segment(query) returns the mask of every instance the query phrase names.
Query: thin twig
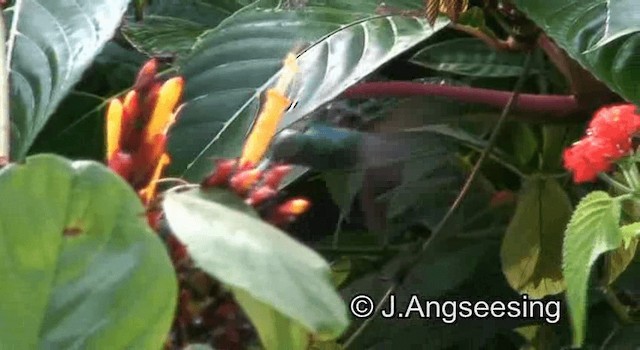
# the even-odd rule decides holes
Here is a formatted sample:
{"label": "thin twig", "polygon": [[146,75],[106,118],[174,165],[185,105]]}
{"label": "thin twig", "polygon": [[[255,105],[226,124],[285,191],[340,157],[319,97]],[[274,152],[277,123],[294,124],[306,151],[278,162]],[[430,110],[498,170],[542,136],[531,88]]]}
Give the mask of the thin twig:
{"label": "thin twig", "polygon": [[532,59],[532,54],[528,51],[525,61],[523,71],[516,84],[511,95],[502,112],[484,149],[463,186],[454,202],[444,216],[433,230],[431,235],[422,245],[417,253],[405,264],[398,269],[394,279],[382,298],[376,304],[375,310],[371,317],[363,322],[347,340],[342,347],[346,350],[380,312],[389,296],[394,293],[401,284],[405,278],[423,257],[426,251],[440,234],[445,226],[465,197],[478,174],[479,170],[490,153],[497,140],[498,135],[508,115],[519,97],[520,92],[528,75]]}

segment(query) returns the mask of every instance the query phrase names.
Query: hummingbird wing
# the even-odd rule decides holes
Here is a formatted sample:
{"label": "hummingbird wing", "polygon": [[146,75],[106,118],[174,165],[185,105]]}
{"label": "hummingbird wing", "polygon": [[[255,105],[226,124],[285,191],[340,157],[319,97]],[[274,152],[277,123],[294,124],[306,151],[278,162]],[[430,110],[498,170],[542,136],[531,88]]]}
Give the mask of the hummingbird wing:
{"label": "hummingbird wing", "polygon": [[313,123],[306,131],[292,130],[285,130],[276,136],[271,146],[271,160],[310,167],[319,171],[345,169],[374,168],[421,157],[427,158],[448,152],[442,137],[430,131],[404,131],[384,133],[369,133],[343,128],[339,128]]}

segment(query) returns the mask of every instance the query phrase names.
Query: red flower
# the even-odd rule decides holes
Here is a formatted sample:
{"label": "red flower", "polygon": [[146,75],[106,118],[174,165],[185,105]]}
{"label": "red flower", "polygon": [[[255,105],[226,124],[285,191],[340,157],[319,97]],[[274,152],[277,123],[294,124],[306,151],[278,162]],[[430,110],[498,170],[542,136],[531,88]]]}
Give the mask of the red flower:
{"label": "red flower", "polygon": [[564,167],[573,173],[574,182],[578,183],[594,181],[599,173],[609,171],[614,162],[630,153],[632,147],[631,136],[640,129],[640,115],[636,114],[636,107],[631,104],[620,104],[601,108],[595,113],[587,131],[587,136],[574,144],[564,152]]}
{"label": "red flower", "polygon": [[624,156],[626,152],[621,151],[618,146],[609,140],[592,136],[588,136],[577,142],[571,147],[565,150],[564,155],[564,167],[573,172],[573,180],[577,183],[594,181],[597,177],[598,173],[609,171],[614,161]]}
{"label": "red flower", "polygon": [[625,153],[629,151],[631,147],[631,137],[640,127],[640,115],[635,114],[636,110],[636,106],[629,104],[615,105],[602,108],[595,113],[588,129],[587,134],[599,138],[609,140],[609,142],[616,144]]}

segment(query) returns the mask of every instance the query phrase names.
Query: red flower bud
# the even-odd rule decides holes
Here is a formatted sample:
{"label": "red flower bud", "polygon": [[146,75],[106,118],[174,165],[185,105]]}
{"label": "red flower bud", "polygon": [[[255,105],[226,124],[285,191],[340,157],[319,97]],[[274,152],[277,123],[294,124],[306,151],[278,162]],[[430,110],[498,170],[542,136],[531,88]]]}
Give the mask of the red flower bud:
{"label": "red flower bud", "polygon": [[158,66],[158,62],[156,58],[152,58],[143,65],[138,74],[132,90],[142,91],[147,89],[155,79],[157,72]]}
{"label": "red flower bud", "polygon": [[295,198],[287,201],[276,208],[267,221],[271,223],[272,225],[280,227],[290,223],[294,221],[297,217],[305,212],[309,209],[311,204],[308,200],[301,198]]}
{"label": "red flower bud", "polygon": [[278,189],[281,182],[290,172],[294,168],[289,165],[277,165],[265,172],[263,179],[263,184],[268,186],[274,189]]}
{"label": "red flower bud", "polygon": [[132,157],[130,154],[120,151],[116,151],[108,161],[108,167],[118,174],[128,182],[131,176],[133,168],[133,164]]}
{"label": "red flower bud", "polygon": [[492,207],[496,207],[511,203],[515,201],[515,195],[512,191],[506,190],[502,190],[494,193],[492,197],[491,196],[490,205]]}
{"label": "red flower bud", "polygon": [[134,150],[138,147],[140,138],[139,134],[134,137],[137,121],[140,117],[139,95],[136,91],[132,90],[126,96],[123,103],[123,113],[121,129],[122,148],[129,151]]}
{"label": "red flower bud", "polygon": [[277,195],[277,191],[270,186],[264,185],[251,192],[250,196],[245,201],[245,203],[251,206],[256,206],[270,199],[275,197]]}
{"label": "red flower bud", "polygon": [[232,176],[229,182],[230,187],[238,194],[244,196],[256,183],[259,179],[263,173],[258,169],[251,169],[242,171]]}
{"label": "red flower bud", "polygon": [[226,183],[231,175],[235,171],[237,163],[237,159],[221,159],[217,161],[216,167],[211,175],[204,179],[204,181],[200,184],[204,187],[211,187],[220,186]]}
{"label": "red flower bud", "polygon": [[297,216],[302,214],[310,208],[311,204],[309,201],[303,198],[293,198],[295,199],[290,199],[284,203],[280,205],[277,209],[277,213],[284,215],[293,215]]}
{"label": "red flower bud", "polygon": [[163,212],[160,210],[153,210],[148,212],[147,213],[147,220],[149,225],[153,230],[157,231],[159,227],[160,220],[162,217]]}

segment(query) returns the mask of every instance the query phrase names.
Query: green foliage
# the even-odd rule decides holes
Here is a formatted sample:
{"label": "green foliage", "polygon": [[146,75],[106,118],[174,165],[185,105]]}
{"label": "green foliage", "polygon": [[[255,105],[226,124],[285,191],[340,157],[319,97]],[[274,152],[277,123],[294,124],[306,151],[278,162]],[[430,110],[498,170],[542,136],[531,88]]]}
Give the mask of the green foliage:
{"label": "green foliage", "polygon": [[116,0],[103,3],[92,0],[80,0],[73,6],[69,6],[66,0],[22,0],[3,12],[8,28],[8,50],[7,54],[11,61],[10,88],[12,133],[11,156],[15,159],[23,159],[38,133],[66,95],[114,33],[130,0]]}
{"label": "green foliage", "polygon": [[205,26],[185,20],[177,18],[151,15],[145,17],[144,22],[140,23],[133,22],[123,28],[123,33],[128,40],[140,51],[145,53],[150,56],[175,55],[182,56],[189,52],[198,37],[206,30]]}
{"label": "green foliage", "polygon": [[[210,168],[208,157],[233,157],[239,154],[245,136],[253,122],[259,106],[259,96],[276,78],[284,56],[297,45],[304,43],[311,46],[298,57],[302,79],[296,81],[297,106],[286,115],[280,126],[288,126],[337,96],[347,88],[399,54],[430,36],[445,25],[447,21],[439,21],[433,30],[426,22],[412,18],[396,17],[382,17],[330,8],[309,6],[299,10],[281,10],[247,9],[238,13],[202,37],[180,69],[187,82],[184,99],[187,103],[171,133],[169,149],[174,160],[169,171],[193,180],[201,178]],[[241,71],[243,80],[235,79]]]}
{"label": "green foliage", "polygon": [[160,348],[164,342],[173,318],[177,294],[177,286],[175,274],[162,244],[145,222],[143,206],[129,186],[103,166],[93,162],[71,162],[56,156],[41,155],[28,158],[25,164],[12,164],[0,170],[0,233],[4,258],[0,270],[4,280],[0,295],[4,301],[0,306],[0,342],[3,348],[64,348],[68,349],[91,348]]}
{"label": "green foliage", "polygon": [[622,243],[622,237],[619,225],[621,207],[619,202],[603,191],[594,191],[582,199],[576,208],[567,227],[563,247],[563,271],[567,286],[567,298],[569,310],[574,329],[574,335],[573,340],[574,346],[581,346],[585,335],[586,310],[587,304],[587,292],[591,268],[599,256],[606,252],[620,247]]}
{"label": "green foliage", "polygon": [[522,74],[525,55],[522,53],[516,53],[497,51],[489,47],[484,43],[478,39],[466,38],[460,38],[437,43],[426,47],[418,52],[411,60],[418,64],[431,69],[462,75],[481,77],[516,77]]}
{"label": "green foliage", "polygon": [[622,96],[626,99],[635,103],[640,103],[640,90],[635,62],[640,48],[640,36],[637,24],[637,3],[631,0],[617,1],[589,0],[571,0],[564,2],[562,7],[552,0],[515,0],[514,3],[532,19],[548,35],[573,58],[588,69],[595,76],[607,84],[609,88]]}
{"label": "green foliage", "polygon": [[168,193],[163,203],[169,224],[179,239],[185,243],[197,265],[229,287],[257,328],[264,346],[268,349],[306,349],[307,332],[315,334],[321,339],[333,339],[340,335],[348,324],[345,305],[334,290],[329,266],[318,254],[271,226],[250,216],[212,201],[207,201],[192,193]]}
{"label": "green foliage", "polygon": [[538,299],[564,291],[565,285],[562,273],[561,254],[562,242],[564,230],[571,215],[572,208],[569,198],[556,180],[537,177],[532,177],[523,184],[523,189],[518,198],[518,202],[515,213],[507,229],[503,239],[501,251],[502,269],[509,284],[517,291],[527,294],[532,298]]}
{"label": "green foliage", "polygon": [[[11,0],[4,11],[10,56],[9,101],[12,163],[0,169],[0,237],[5,257],[0,272],[5,278],[0,309],[0,348],[159,348],[163,346],[205,349],[243,347],[219,343],[220,336],[255,345],[256,335],[265,349],[342,349],[348,340],[349,348],[508,349],[552,349],[570,345],[605,348],[637,347],[639,214],[637,194],[596,184],[574,185],[563,172],[563,150],[584,133],[584,120],[615,92],[628,101],[640,103],[637,63],[640,29],[636,1],[570,0],[561,5],[548,0],[516,0],[512,1],[532,22],[502,3],[475,1],[453,26],[443,15],[432,28],[426,23],[424,0],[355,1],[329,0],[75,0]],[[254,208],[229,188],[170,190],[145,207],[122,180],[96,163],[42,155],[24,158],[28,153],[55,153],[72,158],[104,160],[105,104],[128,90],[148,56],[160,56],[162,77],[177,73],[185,78],[184,103],[169,137],[171,164],[158,184],[161,191],[183,181],[200,182],[213,168],[212,158],[238,156],[264,100],[264,93],[278,78],[284,56],[294,52],[300,69],[286,95],[294,102],[277,128],[281,137],[272,142],[269,157],[296,164],[275,197]],[[375,319],[350,325],[344,302],[358,293],[379,299],[397,279],[396,305],[402,305],[413,293],[432,300],[515,300],[524,292],[536,299],[565,292],[569,315],[555,325],[536,320],[459,319],[453,324],[421,319]],[[284,232],[262,221],[286,197],[307,197],[313,206]],[[526,73],[523,64],[529,47],[534,57],[522,93],[490,152],[488,140],[516,79]],[[466,183],[481,152],[489,152],[473,183]],[[640,176],[628,168],[626,174],[614,174],[608,184]],[[174,272],[158,237],[167,242]],[[283,141],[294,130],[305,137]],[[243,327],[247,315],[254,328]]]}

